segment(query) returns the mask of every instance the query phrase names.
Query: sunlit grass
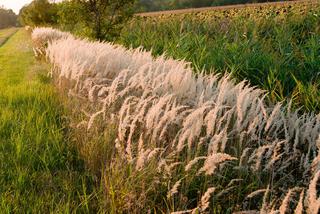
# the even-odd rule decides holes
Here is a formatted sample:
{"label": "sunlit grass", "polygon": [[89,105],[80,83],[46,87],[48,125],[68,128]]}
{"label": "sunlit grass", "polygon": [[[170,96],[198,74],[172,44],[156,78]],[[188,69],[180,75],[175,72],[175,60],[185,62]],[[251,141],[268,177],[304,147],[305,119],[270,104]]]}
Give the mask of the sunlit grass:
{"label": "sunlit grass", "polygon": [[14,33],[17,31],[17,28],[8,28],[6,29],[1,29],[0,32],[0,46]]}
{"label": "sunlit grass", "polygon": [[89,209],[94,210],[95,203],[88,199],[92,193],[92,178],[86,174],[83,163],[69,142],[65,119],[63,119],[64,109],[60,98],[51,84],[49,79],[44,76],[48,69],[45,65],[35,61],[32,50],[30,37],[24,30],[20,30],[0,48],[0,176],[0,205],[1,213],[69,213],[73,211],[88,212]]}

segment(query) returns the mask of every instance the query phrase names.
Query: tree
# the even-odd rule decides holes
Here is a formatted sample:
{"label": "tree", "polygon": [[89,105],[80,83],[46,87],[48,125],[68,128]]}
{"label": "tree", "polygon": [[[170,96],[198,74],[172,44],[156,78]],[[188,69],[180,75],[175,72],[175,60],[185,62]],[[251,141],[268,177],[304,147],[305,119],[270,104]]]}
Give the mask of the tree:
{"label": "tree", "polygon": [[0,7],[0,29],[9,27],[16,26],[17,24],[17,16],[12,10],[8,10]]}
{"label": "tree", "polygon": [[81,32],[80,33],[80,35],[83,31],[83,27],[84,29],[85,27],[81,21],[80,22],[81,18],[79,12],[81,9],[80,5],[75,1],[63,1],[57,4],[58,10],[58,24],[61,29],[65,31],[69,31],[75,33]]}
{"label": "tree", "polygon": [[133,10],[134,0],[72,0],[79,5],[79,14],[78,18],[82,21],[87,28],[91,30],[91,33],[93,37],[99,40],[111,40],[119,34],[124,23],[129,20],[132,16],[134,11]]}
{"label": "tree", "polygon": [[20,10],[19,16],[19,20],[21,24],[25,25],[36,26],[53,25],[57,23],[57,9],[56,4],[51,3],[47,0],[34,0],[28,5],[27,5]]}

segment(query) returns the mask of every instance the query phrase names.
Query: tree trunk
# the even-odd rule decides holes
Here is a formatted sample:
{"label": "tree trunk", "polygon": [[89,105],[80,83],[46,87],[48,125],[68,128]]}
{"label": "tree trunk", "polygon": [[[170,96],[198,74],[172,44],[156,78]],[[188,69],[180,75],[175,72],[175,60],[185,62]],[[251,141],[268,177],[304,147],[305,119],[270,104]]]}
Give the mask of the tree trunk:
{"label": "tree trunk", "polygon": [[103,40],[101,30],[101,20],[98,16],[95,24],[96,25],[95,28],[95,35],[96,39],[101,40],[99,41]]}

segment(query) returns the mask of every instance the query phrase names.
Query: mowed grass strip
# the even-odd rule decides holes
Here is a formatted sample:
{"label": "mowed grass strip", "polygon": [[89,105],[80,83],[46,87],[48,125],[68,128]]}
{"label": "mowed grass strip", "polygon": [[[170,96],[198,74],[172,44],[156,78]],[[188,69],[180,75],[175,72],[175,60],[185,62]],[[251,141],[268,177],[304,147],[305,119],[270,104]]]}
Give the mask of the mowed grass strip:
{"label": "mowed grass strip", "polygon": [[18,29],[16,28],[8,28],[6,29],[1,29],[0,32],[0,46],[4,44],[10,36],[14,34]]}
{"label": "mowed grass strip", "polygon": [[48,68],[34,59],[32,49],[30,37],[26,31],[20,30],[15,34],[0,48],[0,205],[1,213],[54,213],[87,212],[95,210],[94,193],[92,188],[93,180],[90,175],[86,174],[83,163],[68,141],[66,123],[63,118],[64,112],[60,99],[50,81],[45,75]]}

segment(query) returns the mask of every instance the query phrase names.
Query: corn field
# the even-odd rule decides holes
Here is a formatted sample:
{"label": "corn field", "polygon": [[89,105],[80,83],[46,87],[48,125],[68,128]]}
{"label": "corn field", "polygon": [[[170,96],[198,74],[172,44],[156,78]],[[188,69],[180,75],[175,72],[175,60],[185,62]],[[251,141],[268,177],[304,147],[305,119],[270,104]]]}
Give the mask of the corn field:
{"label": "corn field", "polygon": [[[82,115],[83,120],[78,122],[73,128],[89,135],[98,127],[113,125],[116,138],[107,146],[111,147],[110,158],[106,163],[105,176],[102,180],[105,184],[106,205],[120,213],[243,213],[301,213],[318,214],[320,207],[319,189],[320,179],[320,114],[299,112],[291,108],[291,104],[271,103],[266,100],[267,92],[252,86],[245,80],[237,83],[229,74],[216,74],[194,73],[191,63],[181,60],[175,60],[164,55],[153,57],[151,53],[140,48],[130,49],[111,43],[90,41],[50,28],[36,28],[32,33],[35,55],[43,58],[52,65],[51,75],[59,88],[63,89],[71,99],[80,99],[84,106],[78,106],[77,112]],[[121,175],[123,180],[130,180],[128,186],[116,184]]]}

